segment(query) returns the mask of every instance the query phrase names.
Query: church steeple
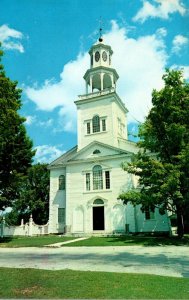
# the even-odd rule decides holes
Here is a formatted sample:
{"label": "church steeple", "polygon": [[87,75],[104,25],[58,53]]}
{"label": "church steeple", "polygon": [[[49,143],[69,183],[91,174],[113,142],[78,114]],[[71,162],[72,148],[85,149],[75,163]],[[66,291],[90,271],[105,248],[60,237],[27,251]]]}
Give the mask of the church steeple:
{"label": "church steeple", "polygon": [[100,36],[98,42],[92,46],[89,52],[91,63],[90,67],[85,73],[84,77],[86,84],[86,93],[83,95],[79,95],[75,103],[77,107],[77,112],[78,116],[77,120],[78,128],[78,149],[81,149],[93,141],[97,141],[111,145],[116,147],[120,147],[120,140],[122,141],[127,139],[127,129],[125,126],[127,122],[126,117],[127,110],[124,104],[116,92],[116,83],[119,77],[115,69],[111,67],[111,59],[113,52],[110,46],[104,44],[102,36],[100,31]]}
{"label": "church steeple", "polygon": [[113,52],[110,46],[106,45],[103,43],[103,39],[100,32],[100,36],[97,44],[93,45],[89,51],[90,59],[91,63],[90,65],[90,69],[87,70],[84,76],[84,77],[86,84],[86,94],[95,92],[96,91],[100,91],[113,88],[115,91],[116,87],[116,83],[119,77],[116,71],[116,70],[111,67],[111,60]]}

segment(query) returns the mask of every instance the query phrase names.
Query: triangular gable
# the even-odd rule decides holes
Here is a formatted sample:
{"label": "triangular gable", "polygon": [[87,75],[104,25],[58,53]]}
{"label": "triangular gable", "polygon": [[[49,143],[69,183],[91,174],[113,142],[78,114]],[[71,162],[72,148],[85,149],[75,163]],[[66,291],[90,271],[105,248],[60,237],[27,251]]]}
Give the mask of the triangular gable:
{"label": "triangular gable", "polygon": [[77,154],[77,146],[76,146],[72,148],[58,158],[49,164],[48,168],[52,168],[51,167],[60,165],[65,164],[76,152]]}
{"label": "triangular gable", "polygon": [[132,153],[127,151],[108,145],[100,142],[94,141],[88,145],[83,148],[73,155],[69,160],[69,161],[84,160],[92,158],[104,157],[117,155],[126,154],[130,154]]}

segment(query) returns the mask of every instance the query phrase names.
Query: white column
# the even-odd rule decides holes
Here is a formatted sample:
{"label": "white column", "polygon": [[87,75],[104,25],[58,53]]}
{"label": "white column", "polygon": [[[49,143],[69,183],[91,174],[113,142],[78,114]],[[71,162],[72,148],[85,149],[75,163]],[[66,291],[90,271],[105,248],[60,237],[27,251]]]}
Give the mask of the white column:
{"label": "white column", "polygon": [[93,91],[93,87],[92,80],[93,76],[91,74],[90,78],[90,82],[91,94]]}
{"label": "white column", "polygon": [[113,74],[111,74],[111,79],[112,87],[116,87],[115,86],[113,79]]}
{"label": "white column", "polygon": [[102,73],[100,74],[101,86],[101,91],[104,89],[103,84],[104,73]]}
{"label": "white column", "polygon": [[88,94],[88,84],[86,80],[86,94]]}

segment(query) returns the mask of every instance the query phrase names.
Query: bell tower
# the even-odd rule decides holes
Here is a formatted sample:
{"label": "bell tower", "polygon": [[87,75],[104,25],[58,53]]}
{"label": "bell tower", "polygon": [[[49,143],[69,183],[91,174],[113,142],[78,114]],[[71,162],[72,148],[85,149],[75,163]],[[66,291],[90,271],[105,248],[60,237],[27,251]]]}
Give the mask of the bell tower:
{"label": "bell tower", "polygon": [[90,67],[86,72],[83,78],[84,78],[86,85],[86,94],[78,96],[78,100],[74,101],[77,107],[78,121],[77,119],[78,137],[78,151],[94,141],[105,143],[111,146],[120,147],[120,140],[125,140],[126,142],[127,137],[126,114],[128,111],[124,104],[116,92],[116,83],[119,77],[116,70],[112,66],[112,59],[113,51],[109,45],[104,44],[100,28],[100,37],[97,43],[92,46],[89,51],[90,59]]}
{"label": "bell tower", "polygon": [[99,42],[97,44],[93,45],[89,51],[90,59],[90,69],[87,70],[84,76],[84,77],[86,84],[86,93],[92,93],[95,91],[101,91],[110,88],[116,88],[116,83],[119,77],[116,71],[116,70],[111,67],[111,60],[113,52],[110,46],[104,44],[102,38],[99,38]]}

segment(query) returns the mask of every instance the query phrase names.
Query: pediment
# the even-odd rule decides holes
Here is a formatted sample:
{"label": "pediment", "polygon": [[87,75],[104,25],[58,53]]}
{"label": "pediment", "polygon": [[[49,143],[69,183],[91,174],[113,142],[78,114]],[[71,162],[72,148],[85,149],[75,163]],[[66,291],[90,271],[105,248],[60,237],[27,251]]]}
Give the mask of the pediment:
{"label": "pediment", "polygon": [[94,141],[73,155],[69,161],[73,161],[91,159],[97,159],[101,157],[114,156],[118,155],[131,154],[131,153],[121,149],[105,144],[104,144],[100,142]]}
{"label": "pediment", "polygon": [[59,157],[49,164],[48,168],[51,169],[53,167],[55,167],[65,165],[68,160],[76,153],[77,153],[77,146],[76,146],[72,148],[63,154]]}

